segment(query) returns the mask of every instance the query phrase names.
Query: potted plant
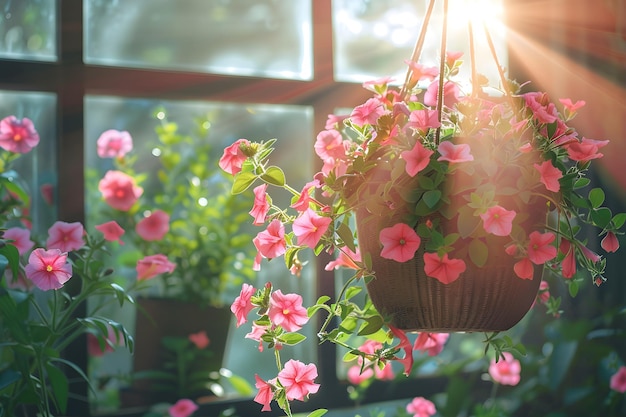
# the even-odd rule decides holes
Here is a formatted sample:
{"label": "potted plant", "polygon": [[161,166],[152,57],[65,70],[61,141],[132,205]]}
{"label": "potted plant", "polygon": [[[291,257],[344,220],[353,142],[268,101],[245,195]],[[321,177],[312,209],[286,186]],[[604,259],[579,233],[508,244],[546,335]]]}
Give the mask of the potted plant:
{"label": "potted plant", "polygon": [[[81,223],[57,221],[49,227],[47,238],[43,240],[31,232],[30,207],[32,192],[24,187],[19,172],[11,168],[15,162],[38,145],[39,135],[30,119],[8,116],[0,121],[0,376],[0,415],[28,415],[32,412],[46,417],[65,413],[72,386],[70,380],[78,378],[88,379],[84,370],[66,356],[65,348],[87,334],[96,351],[112,350],[119,345],[133,351],[133,339],[122,324],[111,319],[102,310],[109,304],[118,309],[125,304],[134,302],[126,289],[115,282],[116,273],[107,262],[106,253],[116,243],[124,230],[109,228],[115,223],[109,222],[97,225],[88,234]],[[80,313],[88,302],[93,302],[84,317]],[[50,198],[49,191],[46,187],[43,191]]]}
{"label": "potted plant", "polygon": [[[496,335],[516,324],[534,303],[543,275],[558,277],[574,296],[586,281],[600,286],[605,280],[605,260],[588,247],[589,228],[601,239],[603,251],[615,252],[626,214],[614,214],[604,204],[604,190],[591,187],[586,175],[593,160],[599,158],[608,141],[586,138],[567,125],[585,103],[562,99],[555,103],[543,92],[526,92],[500,70],[501,81],[491,96],[478,74],[472,74],[471,90],[465,94],[457,76],[462,54],[446,52],[444,41],[439,69],[419,65],[419,40],[404,83],[398,87],[386,78],[363,83],[374,95],[345,117],[330,115],[325,130],[318,134],[314,148],[323,167],[301,191],[290,187],[281,168],[270,163],[276,139],[257,142],[242,139],[225,150],[220,163],[223,169],[234,176],[232,192],[237,194],[255,186],[255,224],[267,226],[254,237],[259,267],[263,259],[284,258],[287,268],[296,273],[303,267],[298,254],[306,249],[338,255],[326,268],[348,268],[354,271],[336,299],[324,294],[313,307],[303,308],[300,294],[286,294],[269,284],[258,290],[246,284],[231,307],[240,325],[247,321],[250,311],[258,309],[250,337],[274,349],[279,370],[277,377],[266,381],[256,376],[259,391],[255,400],[268,410],[273,399],[290,416],[290,400],[303,400],[318,390],[316,366],[292,359],[282,364],[279,348],[303,341],[299,331],[317,311],[327,313],[317,334],[321,342],[330,341],[348,349],[350,358],[361,357],[364,367],[382,368],[391,360],[399,360],[409,374],[413,361],[413,347],[405,332],[416,331],[421,335],[460,331],[495,332],[486,338],[499,359],[504,352],[522,349],[509,338]],[[268,187],[284,188],[294,195],[289,207],[274,206]],[[384,343],[374,351],[362,351],[350,344],[352,334]],[[546,302],[550,313],[559,315],[559,300],[551,298]],[[363,300],[356,298],[364,280],[369,295]]]}
{"label": "potted plant", "polygon": [[[208,375],[221,367],[231,317],[227,302],[242,283],[253,279],[252,265],[253,249],[248,233],[242,226],[249,216],[252,194],[240,200],[230,194],[230,181],[217,166],[218,155],[212,153],[209,135],[210,124],[208,120],[198,120],[189,133],[184,133],[177,123],[168,120],[164,108],[154,110],[156,139],[136,143],[129,132],[111,129],[103,132],[97,140],[97,151],[100,158],[100,168],[87,168],[88,216],[93,219],[108,217],[114,219],[127,230],[124,250],[117,253],[118,262],[129,267],[129,280],[145,280],[144,272],[161,267],[159,279],[151,281],[139,296],[135,326],[136,348],[140,353],[133,358],[133,372],[146,376],[159,369],[167,353],[166,349],[153,349],[161,346],[165,337],[186,338],[189,334],[205,331],[210,339],[211,361],[198,361],[192,366],[206,373],[207,385],[213,381]],[[134,382],[134,387],[141,391],[147,391],[162,400],[162,393],[150,388],[153,382],[143,378]],[[188,394],[199,396],[210,394],[210,389],[204,388]],[[151,402],[141,394],[139,401],[143,404]]]}

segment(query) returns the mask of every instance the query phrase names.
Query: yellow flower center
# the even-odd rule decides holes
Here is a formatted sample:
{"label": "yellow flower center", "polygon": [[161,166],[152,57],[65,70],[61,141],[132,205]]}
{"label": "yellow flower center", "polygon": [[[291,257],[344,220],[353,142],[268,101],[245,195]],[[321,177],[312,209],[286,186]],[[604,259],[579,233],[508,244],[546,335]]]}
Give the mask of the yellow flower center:
{"label": "yellow flower center", "polygon": [[21,135],[16,133],[13,137],[13,140],[16,142],[18,142],[22,140],[22,136]]}
{"label": "yellow flower center", "polygon": [[289,309],[283,309],[283,315],[287,315],[291,312],[290,311]]}
{"label": "yellow flower center", "polygon": [[47,272],[51,272],[53,269],[54,268],[50,265],[48,265],[47,264],[46,269]]}

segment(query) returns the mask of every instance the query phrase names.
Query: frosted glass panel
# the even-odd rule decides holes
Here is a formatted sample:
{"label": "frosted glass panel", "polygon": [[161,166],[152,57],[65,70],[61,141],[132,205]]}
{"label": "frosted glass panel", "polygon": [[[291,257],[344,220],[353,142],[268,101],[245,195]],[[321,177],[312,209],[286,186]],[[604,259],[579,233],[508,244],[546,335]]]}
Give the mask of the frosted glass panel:
{"label": "frosted glass panel", "polygon": [[5,0],[0,2],[0,57],[4,58],[43,61],[57,61],[57,7],[56,0]]}
{"label": "frosted glass panel", "polygon": [[193,0],[178,1],[170,0],[84,0],[85,48],[85,62],[89,64],[129,67],[177,70],[303,80],[309,80],[312,76],[312,33],[311,0],[223,0],[219,1]]}
{"label": "frosted glass panel", "polygon": [[[421,28],[422,21],[427,9],[428,1],[398,0],[375,1],[365,0],[332,0],[333,22],[335,77],[337,81],[354,82],[361,82],[385,76],[393,76],[397,82],[403,82],[407,67],[404,61],[410,58]],[[488,18],[488,25],[501,65],[506,66],[508,57],[504,37],[504,27],[499,20],[502,16],[503,0],[449,0],[449,14],[447,51],[463,51],[465,63],[461,71],[470,76],[467,16],[473,16],[477,71],[488,77],[491,82],[497,84],[499,79],[497,67],[489,51],[487,42],[479,16]],[[421,64],[438,67],[442,26],[442,1],[438,1],[434,7],[420,60]]]}
{"label": "frosted glass panel", "polygon": [[27,118],[31,120],[40,137],[39,145],[15,161],[13,168],[20,175],[31,198],[31,204],[30,211],[33,233],[46,236],[47,230],[58,217],[57,213],[56,194],[58,179],[58,174],[56,161],[57,115],[56,107],[57,103],[56,95],[51,93],[0,91],[0,119],[13,115],[19,119]]}
{"label": "frosted glass panel", "polygon": [[[152,159],[151,150],[159,144],[154,128],[161,123],[152,116],[156,108],[164,108],[168,121],[177,123],[179,134],[192,135],[198,127],[197,120],[209,120],[210,130],[206,138],[212,145],[210,152],[220,156],[224,148],[239,139],[262,140],[277,138],[279,146],[272,155],[272,161],[284,169],[291,185],[301,187],[312,177],[315,159],[311,152],[302,150],[311,148],[314,140],[312,108],[307,106],[248,104],[237,104],[214,102],[137,99],[88,95],[85,101],[85,185],[87,197],[86,218],[88,223],[97,224],[88,202],[94,192],[100,198],[97,188],[98,181],[111,166],[111,159],[98,158],[96,142],[101,133],[109,129],[128,131],[133,139],[133,154],[138,157],[136,167],[138,172],[150,172],[149,177],[156,174],[159,164],[144,161]],[[226,349],[225,367],[245,379],[254,387],[254,375],[251,368],[268,379],[275,371],[275,364],[258,351],[258,344],[243,337],[251,330],[247,325],[236,328],[232,322]],[[109,381],[90,403],[97,412],[110,409],[117,402],[111,398],[126,390],[127,384],[120,376],[133,371],[133,357],[123,349],[119,349],[102,357],[91,359],[90,370],[92,381]],[[305,257],[309,264],[300,278],[293,277],[286,269],[283,261],[264,263],[261,272],[256,275],[255,287],[260,288],[269,280],[284,291],[305,294],[305,303],[310,306],[315,300],[315,260]],[[134,333],[136,311],[126,304],[122,312],[116,309],[103,315],[123,323],[130,331]],[[315,360],[317,343],[301,344],[283,353],[300,357],[309,362]],[[227,296],[232,301],[239,292],[240,285]],[[127,276],[129,282],[135,281],[134,267]],[[316,340],[311,327],[306,335],[311,340]],[[260,230],[256,227],[250,226],[255,234]],[[266,369],[259,369],[259,364],[265,364]],[[118,267],[118,272],[125,272]],[[127,407],[122,400],[122,407]],[[123,249],[127,251],[128,243]]]}

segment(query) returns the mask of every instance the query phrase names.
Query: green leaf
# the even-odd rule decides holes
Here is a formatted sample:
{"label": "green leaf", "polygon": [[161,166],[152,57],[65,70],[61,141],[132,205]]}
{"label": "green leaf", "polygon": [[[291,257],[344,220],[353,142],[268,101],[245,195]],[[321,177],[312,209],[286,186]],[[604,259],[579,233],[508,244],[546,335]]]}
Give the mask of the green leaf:
{"label": "green leaf", "polygon": [[603,207],[592,210],[590,214],[593,221],[596,226],[602,229],[606,228],[609,224],[611,222],[612,214],[611,210],[605,207]]}
{"label": "green leaf", "polygon": [[62,414],[66,411],[67,407],[67,403],[69,390],[69,385],[68,380],[66,376],[62,371],[52,364],[48,363],[46,366],[47,375],[51,385],[53,394],[57,404]]}
{"label": "green leaf", "polygon": [[299,333],[285,333],[279,337],[279,340],[284,344],[292,346],[297,344],[300,343],[306,339],[306,336],[303,335]]}
{"label": "green leaf", "polygon": [[326,409],[318,409],[308,414],[308,416],[306,417],[320,417],[326,414],[329,411]]}
{"label": "green leaf", "polygon": [[226,378],[227,380],[237,393],[243,396],[252,396],[255,392],[251,385],[243,378],[237,375],[232,374]]}
{"label": "green leaf", "polygon": [[582,188],[590,184],[591,180],[588,178],[580,178],[575,182],[574,187],[574,189]]}
{"label": "green leaf", "polygon": [[593,188],[589,193],[588,197],[591,204],[592,208],[596,208],[600,207],[603,203],[605,199],[605,194],[603,190],[599,188]]}
{"label": "green leaf", "polygon": [[348,248],[354,252],[356,252],[355,241],[352,229],[345,223],[341,222],[336,230],[336,233]]}
{"label": "green leaf", "polygon": [[286,181],[285,179],[285,175],[281,168],[275,166],[271,166],[266,169],[266,171],[261,175],[261,179],[270,184],[282,187],[284,186]]}
{"label": "green leaf", "polygon": [[362,291],[362,287],[358,287],[354,286],[356,287],[349,287],[346,291],[345,296],[345,300],[348,300],[352,298],[358,294]]}
{"label": "green leaf", "polygon": [[358,336],[364,336],[369,335],[375,333],[383,327],[384,321],[381,316],[373,316],[366,319],[366,320],[358,332]]}
{"label": "green leaf", "polygon": [[618,229],[622,227],[626,221],[626,213],[619,213],[614,216],[612,220],[613,225]]}
{"label": "green leaf", "polygon": [[488,257],[488,247],[482,240],[478,239],[473,239],[470,243],[468,248],[469,254],[471,260],[476,266],[481,267],[485,265],[487,261]]}
{"label": "green leaf", "polygon": [[231,190],[232,194],[240,194],[247,190],[254,182],[257,177],[254,173],[247,171],[240,171],[234,178],[232,188]]}
{"label": "green leaf", "polygon": [[473,215],[473,210],[466,207],[464,207],[459,210],[459,215],[457,221],[457,225],[459,233],[462,238],[466,238],[471,235],[480,223],[480,218]]}
{"label": "green leaf", "polygon": [[428,207],[432,209],[433,208],[439,203],[442,194],[440,190],[430,190],[425,192],[423,196],[423,200]]}

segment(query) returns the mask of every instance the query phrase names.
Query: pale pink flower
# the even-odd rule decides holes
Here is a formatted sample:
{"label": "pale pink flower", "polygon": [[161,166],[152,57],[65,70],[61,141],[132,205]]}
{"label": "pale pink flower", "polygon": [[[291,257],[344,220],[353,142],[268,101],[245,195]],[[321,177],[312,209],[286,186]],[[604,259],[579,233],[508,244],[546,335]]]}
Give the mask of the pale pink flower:
{"label": "pale pink flower", "polygon": [[321,216],[308,207],[293,223],[292,228],[294,233],[298,238],[298,245],[307,246],[311,248],[315,248],[323,235],[327,230],[332,220],[330,217]]}
{"label": "pale pink flower", "polygon": [[626,366],[621,366],[618,370],[610,379],[610,387],[611,389],[620,393],[626,393]]}
{"label": "pale pink flower", "polygon": [[549,101],[545,93],[539,92],[531,92],[523,94],[523,96],[526,104],[531,110],[533,114],[533,118],[541,123],[552,123],[556,121],[558,117],[555,106],[551,103]]}
{"label": "pale pink flower", "polygon": [[273,398],[272,384],[265,381],[256,374],[255,375],[255,386],[258,390],[258,394],[254,397],[254,401],[262,405],[263,405],[261,411],[271,411],[270,404]]}
{"label": "pale pink flower", "polygon": [[307,183],[306,183],[301,192],[297,200],[290,206],[298,211],[302,212],[306,210],[309,206],[313,199],[311,195],[311,189],[316,188],[320,186],[319,180],[315,179]]}
{"label": "pale pink flower", "polygon": [[13,240],[13,241],[9,243],[17,248],[19,254],[23,255],[32,249],[34,242],[30,238],[31,235],[30,230],[24,228],[18,227],[14,227],[8,229],[4,231],[4,239]]}
{"label": "pale pink flower", "polygon": [[376,98],[370,98],[364,103],[354,108],[350,116],[351,121],[358,126],[362,126],[366,124],[375,125],[379,117],[385,113],[385,110],[381,102]]}
{"label": "pale pink flower", "polygon": [[439,354],[443,349],[449,337],[449,333],[438,333],[420,332],[414,343],[413,349],[428,353],[429,356],[435,356]]}
{"label": "pale pink flower", "polygon": [[490,207],[485,213],[480,214],[480,216],[483,221],[483,227],[487,232],[497,236],[507,236],[511,233],[514,219],[516,215],[515,210],[508,210],[498,205]]}
{"label": "pale pink flower", "polygon": [[141,281],[152,278],[157,275],[165,273],[170,273],[174,271],[176,265],[168,260],[166,256],[162,254],[153,255],[147,256],[137,262],[136,268],[137,274],[137,280]]}
{"label": "pale pink flower", "polygon": [[514,264],[514,271],[519,278],[524,279],[533,279],[534,271],[533,264],[528,257],[524,257],[524,258],[520,260]]}
{"label": "pale pink flower", "polygon": [[261,225],[265,223],[265,220],[270,207],[267,194],[267,189],[268,185],[264,183],[253,189],[254,197],[254,201],[253,206],[249,213],[253,218],[253,225]]}
{"label": "pale pink flower", "polygon": [[616,235],[612,232],[610,230],[602,240],[601,243],[601,247],[607,252],[616,252],[619,248],[620,245]]}
{"label": "pale pink flower", "polygon": [[255,291],[255,289],[251,284],[244,283],[240,292],[239,296],[236,297],[230,308],[237,320],[236,326],[239,327],[247,321],[247,315],[254,307],[251,301],[251,298]]}
{"label": "pale pink flower", "polygon": [[437,111],[428,109],[421,109],[419,110],[415,110],[410,113],[408,122],[407,122],[406,126],[417,130],[423,133],[432,128],[438,128],[441,124],[438,119],[438,115]]}
{"label": "pale pink flower", "polygon": [[406,407],[406,411],[414,417],[430,417],[436,413],[436,409],[435,404],[423,397],[415,397]]}
{"label": "pale pink flower", "polygon": [[530,241],[527,249],[528,257],[534,264],[541,265],[557,256],[557,249],[552,244],[555,240],[555,236],[552,232],[542,233],[534,230],[529,236]]}
{"label": "pale pink flower", "polygon": [[353,252],[350,248],[344,246],[339,251],[338,257],[334,261],[330,261],[325,267],[325,270],[330,271],[342,267],[356,270],[360,269],[356,262],[361,262],[361,256],[359,248],[355,248],[357,252]]}
{"label": "pale pink flower", "polygon": [[563,176],[562,172],[559,168],[554,167],[550,161],[545,161],[540,165],[535,163],[533,166],[540,173],[541,177],[541,181],[545,186],[547,190],[554,192],[558,192],[560,189],[560,185],[559,181]]}
{"label": "pale pink flower", "polygon": [[[460,95],[460,90],[458,85],[454,82],[446,81],[444,84],[443,102],[446,107],[451,107],[459,101]],[[428,86],[424,96],[424,104],[431,106],[437,106],[438,98],[439,84],[439,80],[435,80]]]}
{"label": "pale pink flower", "polygon": [[[373,376],[377,379],[382,380],[390,380],[394,378],[393,370],[390,363],[385,363],[384,367],[381,369],[378,364],[374,364],[370,361],[366,359],[366,369],[361,377],[357,377],[352,370],[354,381],[359,380],[361,381],[370,377]],[[376,351],[382,349],[383,347],[382,343],[369,339],[368,339],[357,349],[360,351],[367,354],[374,355]],[[363,357],[358,356],[358,365],[354,367],[360,370],[364,360]],[[363,375],[369,375],[363,379],[362,379]],[[347,376],[350,378],[350,369]],[[373,372],[366,372],[373,370]]]}
{"label": "pale pink flower", "polygon": [[288,332],[294,332],[299,330],[302,326],[308,322],[307,310],[302,305],[302,297],[298,294],[293,293],[289,294],[283,294],[281,290],[277,290],[271,294],[268,315],[270,320],[273,325],[280,326]]}
{"label": "pale pink flower", "polygon": [[113,208],[122,211],[128,211],[143,193],[143,188],[137,186],[134,178],[120,171],[113,171],[111,170],[106,172],[104,177],[99,182],[98,188],[107,204]]}
{"label": "pale pink flower", "polygon": [[597,151],[602,147],[608,144],[609,140],[602,141],[585,138],[583,136],[582,141],[570,143],[567,147],[567,151],[569,158],[575,161],[586,162],[603,157],[603,154]]}
{"label": "pale pink flower", "polygon": [[284,225],[278,220],[276,219],[271,221],[265,231],[259,232],[253,240],[253,242],[259,253],[265,258],[272,259],[282,255],[286,252],[286,243],[284,235]]}
{"label": "pale pink flower", "polygon": [[424,255],[424,270],[427,276],[429,276],[438,280],[444,284],[448,284],[456,280],[466,269],[466,265],[464,261],[460,259],[453,259],[449,258],[447,252],[441,257],[436,253],[425,252]]}
{"label": "pale pink flower", "polygon": [[48,230],[48,238],[46,243],[47,249],[58,249],[63,252],[67,252],[80,249],[84,244],[83,237],[84,233],[84,229],[81,223],[77,222],[69,223],[61,221],[56,221]]}
{"label": "pale pink flower", "polygon": [[100,158],[120,158],[124,156],[133,149],[133,141],[131,135],[126,131],[119,131],[112,129],[103,132],[97,140],[97,153]]}
{"label": "pale pink flower", "polygon": [[429,149],[426,149],[420,141],[417,141],[413,148],[408,151],[403,151],[400,156],[406,163],[405,169],[408,175],[414,177],[418,173],[427,167],[430,161],[430,157],[435,152]]}
{"label": "pale pink flower", "polygon": [[106,353],[114,351],[114,346],[122,344],[120,341],[118,336],[115,331],[111,326],[107,325],[107,335],[104,341],[104,346],[101,345],[98,338],[95,334],[91,333],[87,333],[87,347],[89,355],[93,357],[98,357],[102,356]]}
{"label": "pale pink flower", "polygon": [[189,399],[179,399],[175,404],[168,408],[168,411],[171,417],[189,417],[198,409],[198,405],[193,401]]}
{"label": "pale pink flower", "polygon": [[354,365],[349,368],[347,372],[347,379],[350,384],[354,385],[358,385],[374,376],[374,370],[370,367],[362,370],[361,365]]}
{"label": "pale pink flower", "polygon": [[[269,326],[264,326],[260,325],[253,321],[251,331],[243,337],[254,340],[260,343],[258,347],[259,352],[263,352],[263,344],[262,337],[266,332]],[[275,343],[275,348],[280,350],[281,346],[279,343]]]}
{"label": "pale pink flower", "polygon": [[436,160],[441,161],[447,161],[451,163],[456,163],[472,161],[475,160],[471,154],[469,144],[460,144],[456,145],[449,141],[442,141],[438,147],[438,152],[442,155]]}
{"label": "pale pink flower", "polygon": [[561,265],[562,270],[561,272],[563,277],[568,279],[573,277],[576,272],[576,267],[575,248],[568,239],[561,239],[561,242],[559,246],[559,251],[565,255],[564,259],[562,260]]}
{"label": "pale pink flower", "polygon": [[115,221],[110,221],[93,227],[104,234],[104,240],[111,241],[117,241],[120,245],[124,245],[124,243],[121,239],[121,237],[125,232],[123,228]]}
{"label": "pale pink flower", "polygon": [[318,133],[314,146],[314,149],[316,153],[322,161],[330,159],[344,159],[346,156],[346,147],[344,141],[340,132],[333,129],[331,130],[324,130]]}
{"label": "pale pink flower", "polygon": [[439,75],[439,67],[427,67],[414,61],[410,60],[405,60],[405,63],[410,67],[411,71],[411,79],[413,82],[426,81],[431,81]]}
{"label": "pale pink flower", "polygon": [[198,332],[189,334],[188,336],[188,340],[192,343],[199,349],[204,349],[208,347],[210,343],[210,340],[208,336],[206,331],[203,330]]}
{"label": "pale pink flower", "polygon": [[512,353],[506,352],[502,352],[503,358],[501,357],[497,363],[494,358],[491,360],[488,372],[492,379],[499,384],[515,386],[519,383],[520,379],[521,366],[519,361],[513,357]]}
{"label": "pale pink flower", "polygon": [[67,253],[57,249],[46,250],[42,248],[36,248],[29,256],[28,263],[25,267],[26,276],[40,289],[45,291],[53,289],[55,290],[61,288],[72,276],[72,268],[67,259]]}
{"label": "pale pink flower", "polygon": [[221,169],[230,174],[234,175],[240,172],[247,157],[243,152],[241,148],[243,146],[249,146],[250,142],[246,139],[239,139],[231,145],[224,149],[223,154],[218,163]]}
{"label": "pale pink flower", "polygon": [[157,241],[163,239],[169,230],[169,222],[170,218],[169,214],[162,210],[158,209],[152,212],[138,222],[135,228],[136,233],[143,239],[147,241]]}
{"label": "pale pink flower", "polygon": [[464,52],[460,51],[446,51],[446,64],[450,69],[454,66],[456,61],[457,61],[463,56]]}
{"label": "pale pink flower", "polygon": [[309,394],[313,394],[317,392],[319,388],[319,384],[314,383],[314,379],[318,376],[315,364],[305,364],[297,360],[291,359],[285,363],[284,368],[278,373],[278,380],[285,389],[285,393],[288,400],[295,400],[303,401],[307,398]]}
{"label": "pale pink flower", "polygon": [[601,256],[592,251],[584,245],[580,245],[579,247],[584,256],[588,259],[595,263],[599,262],[601,260]]}
{"label": "pale pink flower", "polygon": [[404,223],[398,223],[393,226],[382,229],[379,234],[379,239],[383,247],[380,254],[381,257],[394,260],[398,262],[405,262],[413,258],[422,241],[413,228]]}
{"label": "pale pink flower", "polygon": [[402,364],[404,368],[404,373],[407,377],[410,373],[414,362],[413,355],[413,347],[407,337],[404,331],[393,326],[389,324],[389,328],[394,336],[399,339],[399,344],[394,348],[400,350],[404,350],[404,358],[393,358]]}
{"label": "pale pink flower", "polygon": [[10,152],[22,154],[27,153],[37,146],[40,140],[39,135],[35,129],[33,123],[30,119],[26,118],[19,120],[15,116],[11,115],[0,120],[0,147]]}
{"label": "pale pink flower", "polygon": [[339,115],[329,114],[327,118],[327,120],[325,124],[325,128],[326,130],[335,129],[339,128],[342,124],[343,122],[348,116],[344,115],[340,116]]}
{"label": "pale pink flower", "polygon": [[573,103],[571,99],[569,98],[562,98],[558,100],[563,104],[563,106],[571,113],[575,113],[579,108],[583,107],[586,103],[584,100],[580,100]]}

